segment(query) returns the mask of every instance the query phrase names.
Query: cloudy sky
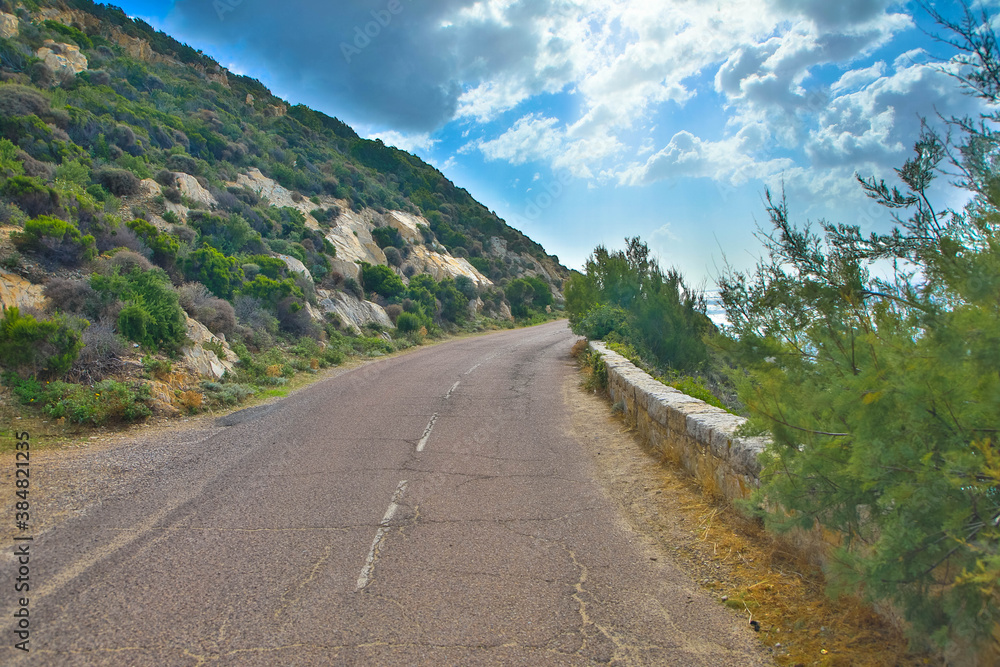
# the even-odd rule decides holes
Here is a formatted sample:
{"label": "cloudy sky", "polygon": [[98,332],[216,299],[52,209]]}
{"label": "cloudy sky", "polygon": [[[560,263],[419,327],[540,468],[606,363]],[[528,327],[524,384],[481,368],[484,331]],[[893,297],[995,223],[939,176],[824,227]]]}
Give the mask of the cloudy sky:
{"label": "cloudy sky", "polygon": [[[126,11],[215,57],[231,70],[258,78],[285,99],[317,108],[350,124],[359,132],[419,155],[575,269],[599,243],[620,249],[626,236],[642,235],[665,264],[679,267],[691,282],[711,288],[725,257],[736,267],[750,267],[761,250],[753,230],[767,219],[761,198],[765,187],[785,188],[795,220],[824,218],[884,230],[889,218],[862,196],[853,174],[888,176],[907,157],[923,116],[976,114],[976,101],[958,92],[953,79],[939,72],[938,59],[952,54],[925,34],[935,27],[914,4],[877,0],[305,0],[277,3],[272,0],[118,0]],[[938,2],[940,11],[953,11],[955,4]]]}

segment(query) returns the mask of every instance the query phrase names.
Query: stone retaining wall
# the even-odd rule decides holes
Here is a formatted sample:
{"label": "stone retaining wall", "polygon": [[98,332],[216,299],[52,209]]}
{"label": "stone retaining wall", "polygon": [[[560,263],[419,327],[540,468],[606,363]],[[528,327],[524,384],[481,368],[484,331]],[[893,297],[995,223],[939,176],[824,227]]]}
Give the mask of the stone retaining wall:
{"label": "stone retaining wall", "polygon": [[723,496],[731,500],[747,497],[759,484],[760,467],[756,459],[766,444],[766,438],[736,436],[735,432],[745,419],[685,394],[656,380],[619,354],[610,350],[601,342],[591,341],[590,348],[602,356],[607,368],[609,393],[613,402],[621,404],[629,424],[635,427],[645,444],[668,459],[681,465],[698,479],[706,493]]}

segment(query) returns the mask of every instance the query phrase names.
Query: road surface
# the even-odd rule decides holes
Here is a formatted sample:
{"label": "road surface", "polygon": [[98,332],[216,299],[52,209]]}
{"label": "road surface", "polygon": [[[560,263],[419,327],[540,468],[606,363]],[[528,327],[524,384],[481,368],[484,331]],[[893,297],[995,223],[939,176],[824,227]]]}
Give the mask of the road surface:
{"label": "road surface", "polygon": [[[662,555],[630,530],[605,495],[588,454],[568,426],[567,383],[578,382],[569,350],[575,339],[563,321],[547,325],[449,342],[364,366],[317,383],[275,404],[241,411],[194,429],[150,435],[148,441],[77,458],[76,488],[61,505],[62,516],[30,541],[29,653],[16,650],[18,544],[6,539],[0,564],[1,664],[74,665],[588,665],[750,665],[770,664],[742,618],[712,600]],[[32,483],[37,496],[45,495],[46,470],[36,463]],[[114,485],[96,478],[114,474]]]}

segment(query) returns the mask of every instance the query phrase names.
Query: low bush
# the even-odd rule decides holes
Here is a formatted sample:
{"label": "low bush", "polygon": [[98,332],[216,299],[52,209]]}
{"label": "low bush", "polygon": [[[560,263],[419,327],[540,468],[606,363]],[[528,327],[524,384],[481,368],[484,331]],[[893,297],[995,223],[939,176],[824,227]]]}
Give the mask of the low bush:
{"label": "low bush", "polygon": [[403,294],[407,290],[401,278],[385,265],[373,265],[365,263],[362,267],[362,280],[365,290],[376,293],[389,299]]}
{"label": "low bush", "polygon": [[23,377],[36,376],[59,377],[69,370],[83,346],[80,333],[64,318],[57,316],[50,320],[38,320],[30,315],[21,315],[17,307],[0,310],[0,366]]}
{"label": "low bush", "polygon": [[140,179],[135,174],[128,170],[105,167],[93,173],[93,178],[94,182],[100,185],[117,197],[121,197],[139,194],[141,187]]}
{"label": "low bush", "polygon": [[25,222],[24,232],[10,234],[11,238],[17,247],[23,250],[29,250],[50,258],[69,264],[75,264],[92,259],[96,254],[95,238],[91,235],[82,235],[74,223],[47,216],[41,216]]}
{"label": "low bush", "polygon": [[395,323],[398,331],[404,334],[418,331],[423,325],[421,318],[416,314],[408,312],[400,312]]}
{"label": "low bush", "polygon": [[130,385],[110,379],[96,383],[92,386],[68,383],[60,381],[42,382],[34,378],[19,378],[10,374],[3,379],[23,405],[36,407],[51,418],[64,418],[70,422],[103,425],[108,423],[137,421],[149,416],[151,412],[149,405],[151,396],[148,385]]}
{"label": "low bush", "polygon": [[211,294],[207,288],[199,282],[185,284],[178,288],[179,302],[181,306],[190,316],[205,325],[213,334],[229,336],[236,330],[237,324],[236,313],[232,304]]}
{"label": "low bush", "polygon": [[187,330],[184,314],[179,304],[178,296],[165,272],[160,269],[149,271],[134,269],[126,274],[114,273],[110,275],[95,274],[91,275],[91,287],[100,292],[106,292],[126,304],[118,315],[117,324],[121,334],[151,350],[159,349],[169,353],[175,352],[186,340]]}
{"label": "low bush", "polygon": [[213,404],[223,406],[228,406],[240,404],[248,398],[256,393],[253,387],[246,384],[234,383],[202,382],[201,389],[204,396]]}
{"label": "low bush", "polygon": [[60,198],[58,193],[55,189],[44,184],[40,179],[31,176],[17,175],[7,179],[0,188],[0,195],[10,200],[30,217],[46,216],[56,214],[60,209]]}

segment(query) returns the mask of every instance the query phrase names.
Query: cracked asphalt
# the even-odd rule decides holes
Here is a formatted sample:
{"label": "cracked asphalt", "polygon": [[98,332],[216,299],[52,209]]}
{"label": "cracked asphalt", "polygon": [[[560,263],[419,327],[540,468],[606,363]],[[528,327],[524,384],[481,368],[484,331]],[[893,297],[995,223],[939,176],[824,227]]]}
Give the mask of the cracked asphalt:
{"label": "cracked asphalt", "polygon": [[444,343],[344,372],[271,405],[245,410],[186,430],[154,432],[110,449],[74,454],[64,466],[52,455],[33,462],[32,489],[60,511],[31,542],[31,652],[14,650],[15,563],[11,537],[4,538],[0,570],[0,663],[50,665],[713,665],[771,664],[741,617],[717,603],[624,521],[602,488],[596,467],[570,427],[567,384],[579,381],[569,351],[575,339],[563,322]]}

